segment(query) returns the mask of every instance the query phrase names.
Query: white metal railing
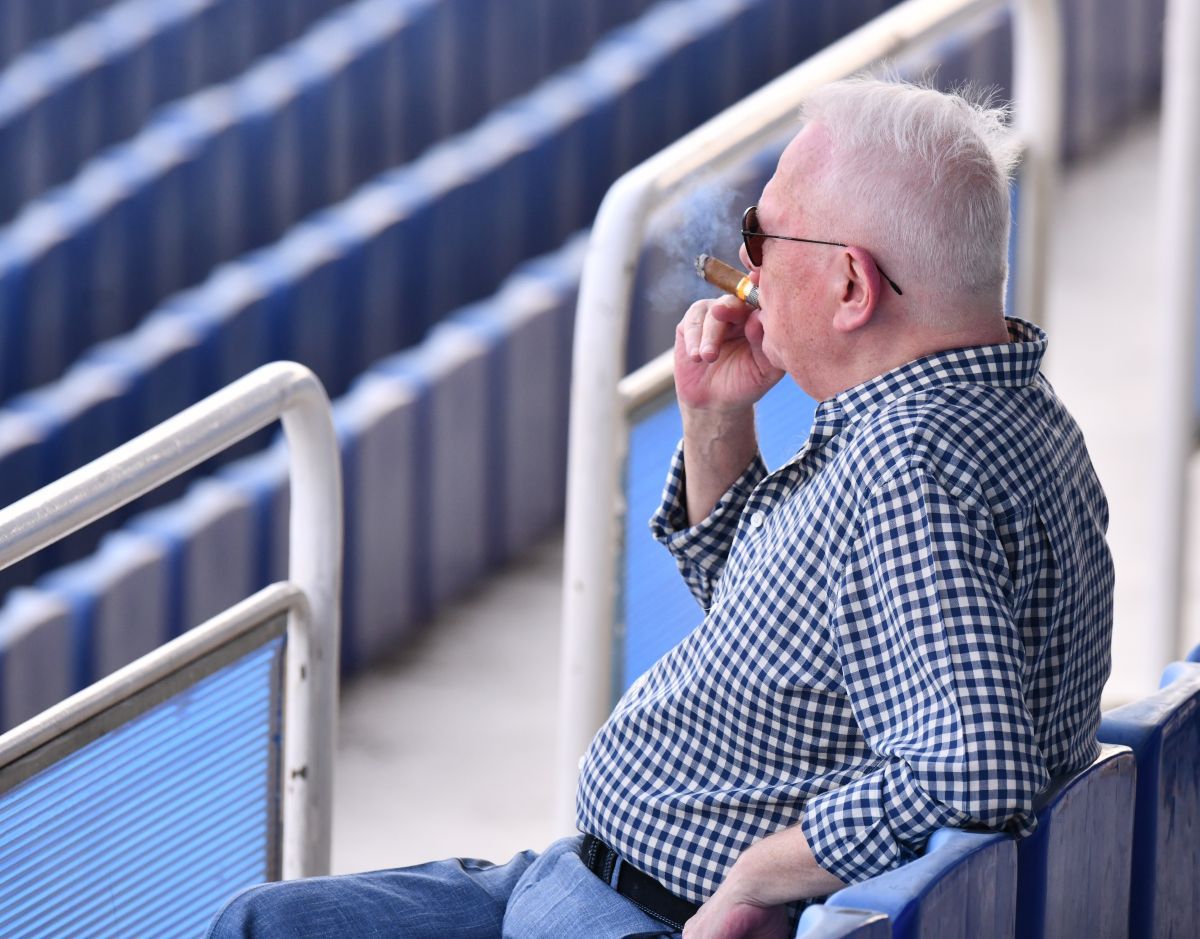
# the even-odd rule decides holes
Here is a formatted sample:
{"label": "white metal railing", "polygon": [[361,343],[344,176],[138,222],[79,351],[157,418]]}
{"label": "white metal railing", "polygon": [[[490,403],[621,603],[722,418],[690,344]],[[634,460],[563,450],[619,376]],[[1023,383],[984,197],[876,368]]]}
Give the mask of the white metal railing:
{"label": "white metal railing", "polygon": [[1060,148],[1062,101],[1061,28],[1056,0],[908,0],[797,66],[621,177],[608,191],[592,229],[581,285],[575,330],[570,421],[559,730],[556,781],[559,827],[573,829],[573,801],[580,756],[609,712],[620,540],[621,472],[628,446],[626,407],[634,388],[620,395],[634,279],[651,212],[689,185],[699,170],[721,170],[747,158],[788,129],[804,96],[816,87],[856,73],[971,18],[1008,5],[1014,12],[1015,122],[1024,150],[1017,232],[1017,305],[1027,319],[1044,320],[1046,234]]}
{"label": "white metal railing", "polygon": [[1164,285],[1164,320],[1155,338],[1156,364],[1149,415],[1160,423],[1153,438],[1159,443],[1147,457],[1151,472],[1152,552],[1150,613],[1146,639],[1151,645],[1156,669],[1184,651],[1183,621],[1186,584],[1186,522],[1189,502],[1188,465],[1194,449],[1195,417],[1194,383],[1197,379],[1196,332],[1200,308],[1200,56],[1200,4],[1193,0],[1169,0],[1165,32],[1159,197],[1161,234],[1159,275]]}
{"label": "white metal railing", "polygon": [[[256,617],[286,610],[288,617],[285,699],[282,875],[287,878],[328,873],[330,861],[333,751],[335,744],[341,575],[342,521],[340,462],[328,396],[312,371],[296,363],[280,362],[262,367],[102,457],[0,511],[0,568],[9,566],[138,497],[281,418],[290,453],[290,545],[288,582],[247,600],[228,612]],[[213,621],[219,629],[185,636],[109,678],[98,691],[80,694],[0,737],[0,752],[15,760],[159,672],[170,672],[213,640],[224,641],[237,632],[227,615]]]}

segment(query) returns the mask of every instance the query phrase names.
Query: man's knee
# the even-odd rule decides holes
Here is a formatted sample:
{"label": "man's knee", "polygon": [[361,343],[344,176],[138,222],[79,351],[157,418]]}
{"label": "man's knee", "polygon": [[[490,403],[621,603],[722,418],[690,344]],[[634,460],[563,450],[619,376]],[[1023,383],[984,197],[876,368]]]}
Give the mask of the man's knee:
{"label": "man's knee", "polygon": [[209,927],[206,939],[240,939],[244,937],[289,936],[294,937],[300,935],[297,924],[302,921],[286,911],[294,905],[296,890],[297,882],[282,883],[267,883],[245,888],[228,900],[215,916]]}

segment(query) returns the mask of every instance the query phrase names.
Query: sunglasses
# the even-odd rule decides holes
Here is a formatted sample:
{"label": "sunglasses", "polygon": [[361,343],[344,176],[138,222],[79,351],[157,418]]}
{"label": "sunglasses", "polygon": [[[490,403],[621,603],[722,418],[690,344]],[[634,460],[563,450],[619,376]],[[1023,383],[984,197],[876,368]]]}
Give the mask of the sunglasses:
{"label": "sunglasses", "polygon": [[[761,266],[763,258],[763,246],[766,239],[771,239],[843,247],[849,247],[845,243],[764,233],[759,225],[757,215],[757,205],[751,205],[745,211],[742,218],[741,233],[749,259],[755,267]],[[876,264],[880,274],[898,295],[902,295],[904,291]]]}

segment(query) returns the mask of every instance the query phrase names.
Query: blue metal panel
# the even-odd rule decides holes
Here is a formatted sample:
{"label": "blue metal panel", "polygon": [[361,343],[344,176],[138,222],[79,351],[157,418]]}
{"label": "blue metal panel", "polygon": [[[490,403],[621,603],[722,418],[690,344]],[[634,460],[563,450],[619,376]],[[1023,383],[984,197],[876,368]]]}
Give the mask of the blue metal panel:
{"label": "blue metal panel", "polygon": [[[674,402],[642,418],[632,427],[625,485],[626,509],[623,573],[624,596],[623,637],[624,651],[618,666],[617,691],[623,690],[703,619],[703,613],[684,584],[669,553],[652,539],[645,525],[659,503],[666,470],[682,431],[678,411]],[[760,447],[768,466],[774,470],[793,457],[808,435],[816,405],[786,377],[760,402],[756,410]]]}
{"label": "blue metal panel", "polygon": [[1038,831],[1018,844],[1018,886],[1017,935],[1025,939],[1071,937],[1123,937],[1128,929],[1132,845],[1135,760],[1129,748],[1105,746],[1093,764],[1058,783],[1044,799],[1044,805],[1037,813]]}
{"label": "blue metal panel", "polygon": [[1200,918],[1200,893],[1196,889],[1197,873],[1200,869],[1200,727],[1200,664],[1181,663],[1175,681],[1151,696],[1104,713],[1098,736],[1103,742],[1131,746],[1138,765],[1134,818],[1132,877],[1129,917],[1129,935],[1141,939],[1182,939],[1195,934]]}
{"label": "blue metal panel", "polygon": [[682,431],[678,410],[673,403],[639,420],[631,430],[625,481],[626,506],[622,582],[624,589],[623,604],[623,623],[618,623],[618,641],[624,643],[614,690],[618,695],[668,650],[684,638],[703,619],[703,612],[686,586],[668,552],[653,540],[645,524],[659,503],[666,470]]}
{"label": "blue metal panel", "polygon": [[822,905],[814,905],[807,908],[800,917],[795,939],[889,939],[892,935],[887,917],[873,912],[829,908]]}
{"label": "blue metal panel", "polygon": [[827,900],[827,906],[880,912],[888,915],[893,939],[919,939],[926,936],[941,939],[1006,939],[1014,935],[1017,893],[1017,849],[1015,841],[1007,835],[941,829],[932,836],[925,855],[897,869],[838,891]]}
{"label": "blue metal panel", "polygon": [[275,876],[278,839],[279,685],[283,640],[276,639],[88,744],[0,796],[0,862],[6,874],[0,890],[0,931],[7,935],[198,935],[219,904],[238,888]]}

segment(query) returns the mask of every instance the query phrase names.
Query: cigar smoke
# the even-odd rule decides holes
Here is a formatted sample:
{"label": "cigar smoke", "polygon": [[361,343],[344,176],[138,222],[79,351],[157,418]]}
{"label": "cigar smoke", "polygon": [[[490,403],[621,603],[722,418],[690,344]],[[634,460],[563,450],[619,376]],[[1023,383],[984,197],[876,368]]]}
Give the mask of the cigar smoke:
{"label": "cigar smoke", "polygon": [[662,334],[654,334],[653,344],[671,344],[675,325],[691,303],[713,293],[693,272],[693,263],[697,253],[704,252],[720,257],[735,256],[741,241],[738,223],[742,206],[754,198],[732,188],[723,178],[711,177],[696,179],[653,213],[649,223],[647,248],[643,253],[639,274],[648,300],[659,316],[654,318],[654,329],[662,329]]}
{"label": "cigar smoke", "polygon": [[746,304],[755,308],[760,308],[758,289],[746,275],[722,261],[707,254],[701,254],[695,258],[695,267],[700,276],[707,282],[726,293],[736,296]]}

